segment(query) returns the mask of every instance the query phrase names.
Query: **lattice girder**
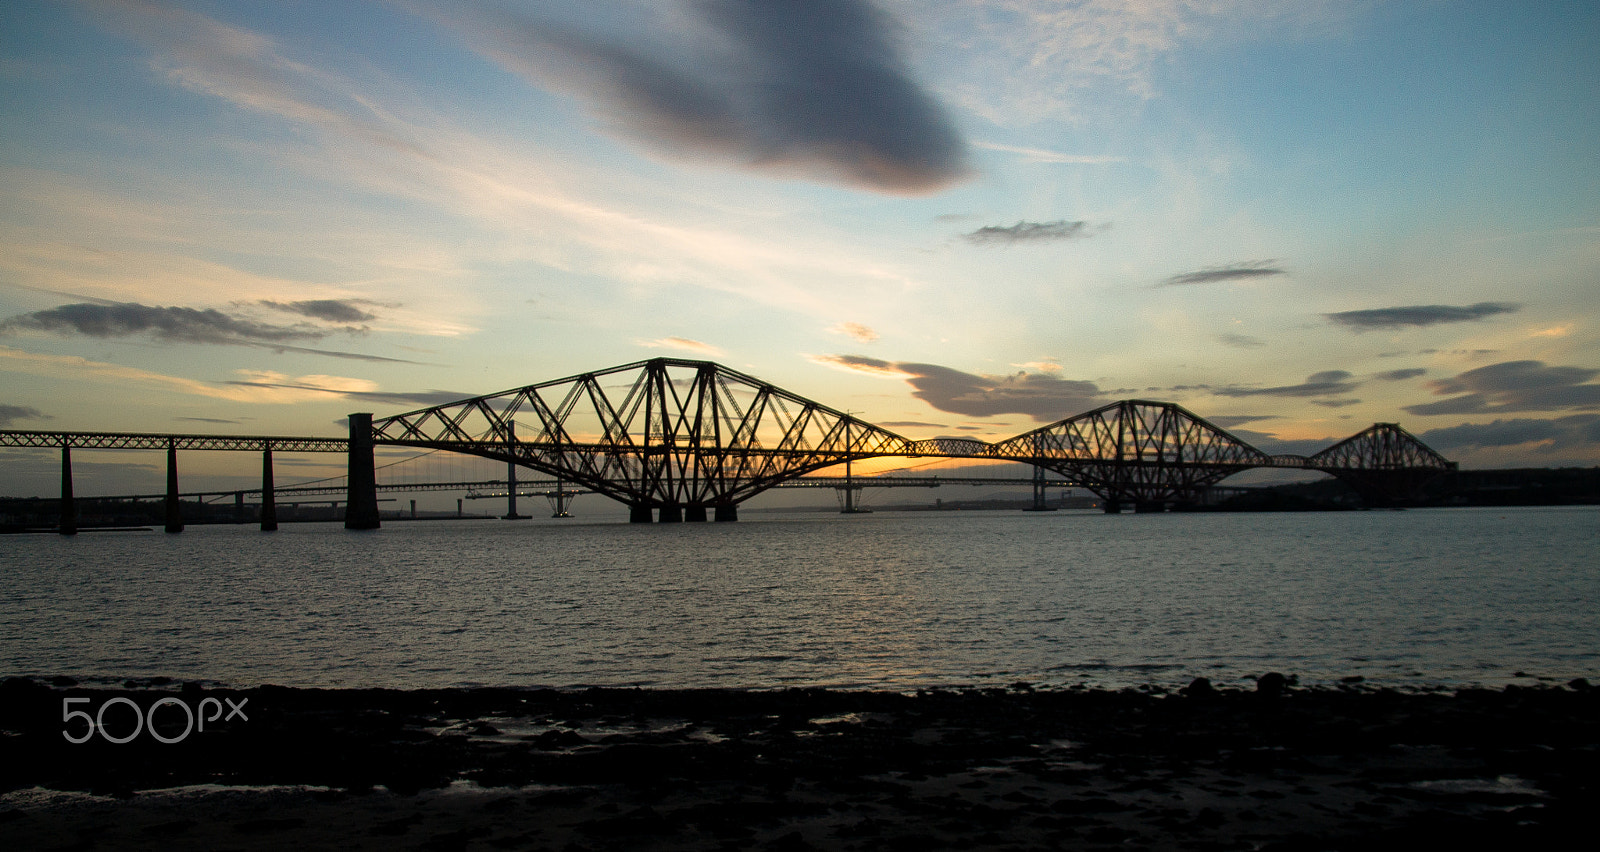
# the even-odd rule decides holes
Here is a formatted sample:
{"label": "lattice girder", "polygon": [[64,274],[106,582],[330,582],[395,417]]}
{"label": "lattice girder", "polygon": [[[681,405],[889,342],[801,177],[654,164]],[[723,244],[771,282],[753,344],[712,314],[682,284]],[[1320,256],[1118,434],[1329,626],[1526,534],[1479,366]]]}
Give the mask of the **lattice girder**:
{"label": "lattice girder", "polygon": [[439,448],[517,463],[559,477],[636,506],[705,506],[733,504],[782,481],[847,461],[883,455],[906,455],[911,443],[903,437],[715,363],[662,358],[464,400],[374,421],[375,442]]}

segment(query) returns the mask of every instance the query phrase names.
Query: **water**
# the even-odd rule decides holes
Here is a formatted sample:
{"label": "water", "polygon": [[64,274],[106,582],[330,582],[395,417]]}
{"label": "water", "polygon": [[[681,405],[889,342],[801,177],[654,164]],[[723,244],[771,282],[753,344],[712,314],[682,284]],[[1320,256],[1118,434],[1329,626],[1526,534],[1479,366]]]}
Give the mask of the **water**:
{"label": "water", "polygon": [[390,523],[379,532],[348,532],[333,524],[288,525],[269,535],[248,527],[191,527],[187,532],[9,536],[0,540],[0,674],[69,675],[88,682],[157,676],[249,685],[432,687],[467,684],[545,686],[770,687],[809,685],[903,689],[970,684],[1180,684],[1201,675],[1222,683],[1276,669],[1315,684],[1356,674],[1382,684],[1503,684],[1521,675],[1557,680],[1600,676],[1600,507],[1284,514],[1128,515],[998,512],[754,515],[733,524],[634,525],[567,520]]}

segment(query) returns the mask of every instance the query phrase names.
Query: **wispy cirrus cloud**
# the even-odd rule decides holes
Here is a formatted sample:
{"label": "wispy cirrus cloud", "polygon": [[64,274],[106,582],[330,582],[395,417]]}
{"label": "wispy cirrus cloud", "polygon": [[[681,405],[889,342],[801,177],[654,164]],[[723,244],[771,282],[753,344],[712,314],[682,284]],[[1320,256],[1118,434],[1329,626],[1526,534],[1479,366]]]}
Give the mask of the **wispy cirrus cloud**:
{"label": "wispy cirrus cloud", "polygon": [[983,142],[974,142],[973,147],[1021,155],[1024,162],[1035,163],[1084,165],[1099,165],[1126,162],[1126,158],[1121,156],[1071,154],[1043,149],[1013,146]]}
{"label": "wispy cirrus cloud", "polygon": [[1600,384],[1592,383],[1600,374],[1600,370],[1573,366],[1554,366],[1533,360],[1503,362],[1471,370],[1453,377],[1433,380],[1429,384],[1435,395],[1452,397],[1440,401],[1403,407],[1406,412],[1417,415],[1470,414],[1510,412],[1600,409]]}
{"label": "wispy cirrus cloud", "polygon": [[850,337],[864,343],[872,343],[879,339],[880,335],[873,329],[865,325],[853,322],[842,322],[828,329],[830,332]]}
{"label": "wispy cirrus cloud", "polygon": [[[139,386],[155,390],[252,404],[295,403],[361,389],[377,390],[377,384],[361,379],[315,375],[291,380],[282,374],[263,371],[240,371],[241,379],[236,382],[208,382],[74,356],[42,354],[0,345],[0,372],[20,372],[43,376],[60,381],[93,381]],[[262,377],[270,377],[272,382],[262,381]]]}
{"label": "wispy cirrus cloud", "polygon": [[1325,317],[1334,323],[1358,331],[1403,327],[1420,327],[1440,324],[1478,321],[1492,316],[1517,312],[1521,305],[1508,302],[1481,302],[1467,306],[1433,305],[1408,306],[1326,313]]}
{"label": "wispy cirrus cloud", "polygon": [[662,348],[682,350],[710,356],[722,356],[723,352],[720,348],[704,342],[688,338],[673,336],[669,336],[652,340],[644,340],[636,341],[638,345],[649,348]]}
{"label": "wispy cirrus cloud", "polygon": [[1274,259],[1242,262],[1222,266],[1210,267],[1197,271],[1175,275],[1163,280],[1157,286],[1177,286],[1260,279],[1287,274],[1287,270],[1283,268]]}

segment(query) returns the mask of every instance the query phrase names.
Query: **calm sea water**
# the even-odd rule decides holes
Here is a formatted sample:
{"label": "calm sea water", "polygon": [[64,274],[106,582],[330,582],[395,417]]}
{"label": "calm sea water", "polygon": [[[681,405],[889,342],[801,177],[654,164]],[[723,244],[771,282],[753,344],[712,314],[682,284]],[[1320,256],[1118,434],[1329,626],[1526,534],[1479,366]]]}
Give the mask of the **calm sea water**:
{"label": "calm sea water", "polygon": [[951,512],[750,516],[734,524],[633,525],[575,520],[394,522],[377,532],[348,532],[333,524],[289,525],[269,535],[248,527],[191,527],[188,532],[9,536],[0,540],[0,675],[67,674],[88,682],[158,676],[248,685],[427,687],[466,684],[545,686],[775,687],[795,685],[896,688],[969,684],[1179,684],[1202,675],[1221,683],[1274,670],[1319,683],[1357,674],[1383,684],[1501,684],[1521,675],[1559,680],[1600,674],[1600,508],[1566,508],[1282,514],[1104,516],[1096,513]]}

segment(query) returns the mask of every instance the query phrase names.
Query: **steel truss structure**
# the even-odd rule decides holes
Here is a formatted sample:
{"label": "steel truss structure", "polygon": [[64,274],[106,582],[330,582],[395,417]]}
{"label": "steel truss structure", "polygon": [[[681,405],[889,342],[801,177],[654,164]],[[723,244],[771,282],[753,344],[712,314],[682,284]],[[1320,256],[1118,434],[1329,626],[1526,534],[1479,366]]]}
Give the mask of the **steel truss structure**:
{"label": "steel truss structure", "polygon": [[1056,473],[1100,495],[1109,511],[1163,509],[1197,502],[1206,488],[1235,473],[1259,467],[1325,471],[1347,482],[1371,505],[1401,505],[1416,498],[1423,483],[1456,466],[1395,424],[1379,423],[1312,456],[1269,455],[1176,404],[1141,400],[1116,402],[993,444],[967,438],[938,438],[915,441],[714,362],[657,358],[382,418],[352,413],[349,439],[72,432],[0,431],[0,446],[62,448],[64,506],[71,504],[70,449],[167,449],[169,529],[183,528],[177,516],[176,450],[249,450],[263,452],[263,503],[271,503],[273,452],[348,452],[347,527],[378,527],[373,451],[375,444],[427,448],[485,457],[542,472],[573,488],[597,493],[628,504],[634,521],[664,521],[735,520],[740,501],[820,469],[876,457],[937,457],[1019,462]]}
{"label": "steel truss structure", "polygon": [[761,491],[818,469],[854,460],[889,455],[913,455],[913,441],[744,374],[711,362],[659,358],[492,394],[372,421],[373,443],[450,450],[500,460],[537,470],[629,505],[636,520],[645,520],[656,509],[663,520],[706,520],[708,510],[719,520],[735,520],[737,504]]}
{"label": "steel truss structure", "polygon": [[1312,457],[1268,454],[1174,403],[1123,400],[993,444],[964,437],[913,441],[714,362],[659,358],[456,402],[373,421],[373,443],[442,449],[492,458],[538,470],[630,505],[639,521],[658,509],[663,520],[703,520],[708,510],[727,521],[736,517],[735,505],[753,495],[821,468],[881,456],[965,458],[1028,463],[1061,475],[1099,494],[1111,512],[1127,505],[1146,510],[1195,503],[1206,487],[1243,470],[1262,467],[1322,470],[1342,478],[1374,504],[1391,505],[1411,499],[1422,483],[1455,466],[1394,424],[1379,424]]}
{"label": "steel truss structure", "polygon": [[1280,466],[1271,457],[1174,403],[1129,400],[1113,403],[993,445],[991,455],[1030,463],[1083,482],[1107,501],[1107,511],[1118,511],[1124,503],[1145,509],[1198,501],[1203,489],[1231,475],[1250,468]]}

